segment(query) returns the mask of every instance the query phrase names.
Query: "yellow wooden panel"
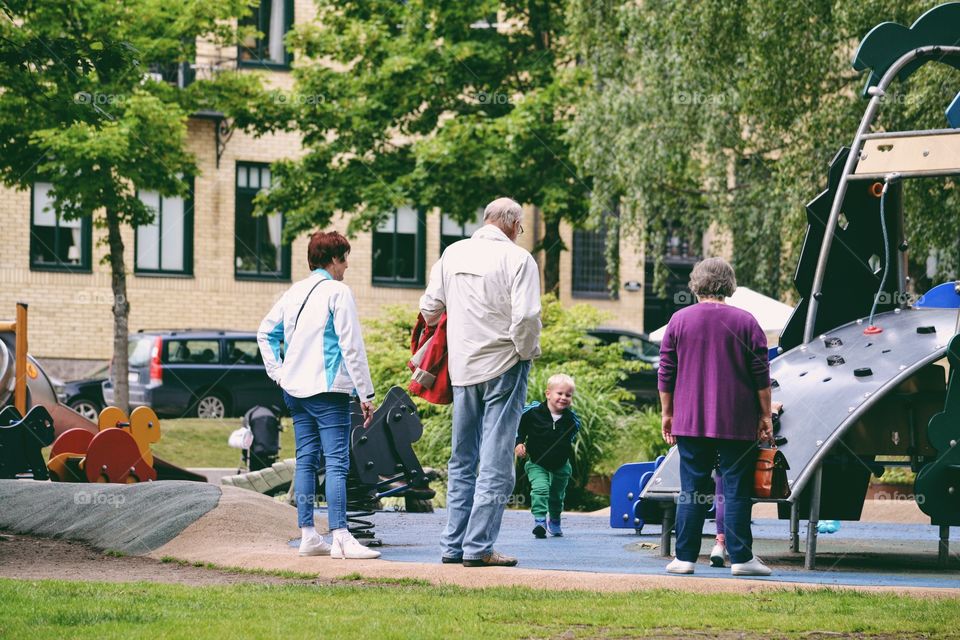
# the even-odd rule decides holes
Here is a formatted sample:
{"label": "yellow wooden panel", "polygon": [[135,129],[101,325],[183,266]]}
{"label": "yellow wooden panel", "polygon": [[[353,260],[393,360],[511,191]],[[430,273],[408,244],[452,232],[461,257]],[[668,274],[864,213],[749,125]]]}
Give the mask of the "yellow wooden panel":
{"label": "yellow wooden panel", "polygon": [[960,132],[907,137],[895,137],[866,140],[855,173],[859,175],[915,171],[947,172],[960,172]]}

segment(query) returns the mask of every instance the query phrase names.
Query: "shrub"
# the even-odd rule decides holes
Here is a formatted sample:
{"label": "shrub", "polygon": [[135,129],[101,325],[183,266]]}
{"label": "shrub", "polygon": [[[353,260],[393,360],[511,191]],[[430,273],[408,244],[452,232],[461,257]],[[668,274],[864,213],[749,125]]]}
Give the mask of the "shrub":
{"label": "shrub", "polygon": [[[567,505],[573,507],[587,498],[581,491],[594,467],[622,443],[624,425],[633,425],[638,414],[627,402],[633,398],[617,384],[625,375],[644,364],[624,360],[620,345],[601,346],[587,335],[588,331],[598,326],[603,318],[602,313],[590,305],[577,305],[564,309],[554,296],[545,296],[542,301],[541,357],[534,361],[529,380],[527,401],[542,401],[547,379],[555,373],[563,372],[576,378],[576,390],[573,407],[582,420],[581,433],[574,446],[572,484]],[[381,398],[389,387],[396,385],[406,388],[410,377],[406,364],[410,356],[410,338],[417,311],[402,307],[390,307],[381,317],[367,322],[364,336],[374,384]],[[415,398],[424,428],[423,437],[414,445],[422,465],[444,470],[449,457],[452,415],[450,406],[436,406]],[[525,481],[520,481],[516,489],[526,491]]]}

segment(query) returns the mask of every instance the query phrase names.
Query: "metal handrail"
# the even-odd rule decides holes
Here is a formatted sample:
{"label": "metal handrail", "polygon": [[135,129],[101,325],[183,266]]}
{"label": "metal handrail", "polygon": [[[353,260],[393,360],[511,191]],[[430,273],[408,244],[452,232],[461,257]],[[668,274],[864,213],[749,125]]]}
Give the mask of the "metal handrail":
{"label": "metal handrail", "polygon": [[[871,97],[852,144],[851,150],[846,160],[828,218],[814,276],[803,334],[803,343],[809,343],[814,337],[816,320],[826,268],[842,205],[850,178],[859,159],[864,140],[870,135],[867,130],[872,124],[887,89],[902,69],[916,59],[927,56],[960,56],[960,47],[935,45],[918,48],[902,56],[890,66],[877,85],[869,89]],[[868,179],[868,176],[858,176],[858,179]],[[906,177],[911,174],[900,174]]]}

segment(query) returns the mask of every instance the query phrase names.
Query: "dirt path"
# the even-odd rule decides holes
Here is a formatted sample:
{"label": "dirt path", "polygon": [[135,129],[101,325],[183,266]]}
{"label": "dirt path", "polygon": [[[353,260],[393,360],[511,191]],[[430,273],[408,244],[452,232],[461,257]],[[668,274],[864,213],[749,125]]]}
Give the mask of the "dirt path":
{"label": "dirt path", "polygon": [[303,584],[320,583],[320,580],[295,579],[222,570],[174,562],[163,562],[148,557],[107,555],[83,543],[18,535],[0,534],[0,577],[31,580],[52,579],[76,581],[137,582],[180,584],[194,586],[225,585],[248,583],[265,584]]}

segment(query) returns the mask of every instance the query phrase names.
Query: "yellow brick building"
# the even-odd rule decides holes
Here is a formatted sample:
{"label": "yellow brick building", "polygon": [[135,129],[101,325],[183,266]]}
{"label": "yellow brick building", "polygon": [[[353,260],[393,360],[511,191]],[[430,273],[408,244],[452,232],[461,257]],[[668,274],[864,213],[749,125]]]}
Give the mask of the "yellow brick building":
{"label": "yellow brick building", "polygon": [[[189,149],[196,157],[199,169],[190,199],[161,199],[145,191],[139,195],[158,210],[158,220],[149,228],[123,230],[131,331],[164,328],[218,328],[254,330],[273,301],[294,281],[307,275],[305,236],[278,250],[280,221],[250,218],[250,199],[269,182],[269,162],[302,152],[297,134],[279,134],[258,138],[230,129],[216,114],[197,114],[189,120]],[[50,365],[54,373],[67,378],[84,375],[94,362],[107,362],[112,352],[112,297],[109,266],[101,261],[108,251],[102,240],[106,232],[85,222],[61,222],[47,205],[45,184],[36,184],[26,191],[0,190],[0,220],[6,236],[0,254],[0,317],[12,316],[17,300],[29,303],[30,351]],[[439,212],[401,209],[376,231],[351,237],[352,251],[345,281],[353,288],[362,316],[376,316],[388,305],[402,304],[414,311],[430,266],[439,258],[441,247],[475,228],[454,225]],[[566,304],[586,301],[609,313],[608,326],[644,330],[645,263],[633,240],[620,239],[620,282],[616,300],[606,294],[602,232],[576,231],[565,227],[561,234],[568,248],[561,260],[561,300]],[[231,66],[241,72],[262,73],[273,86],[290,90],[289,55],[274,44],[278,32],[265,23],[281,17],[285,25],[313,19],[312,0],[263,0],[270,8],[269,19],[260,11],[253,18],[267,37],[244,47],[224,49],[200,43],[196,64],[179,72],[200,75]],[[540,235],[534,211],[528,210],[520,243],[531,250]],[[330,228],[346,230],[346,220],[337,220]]]}

